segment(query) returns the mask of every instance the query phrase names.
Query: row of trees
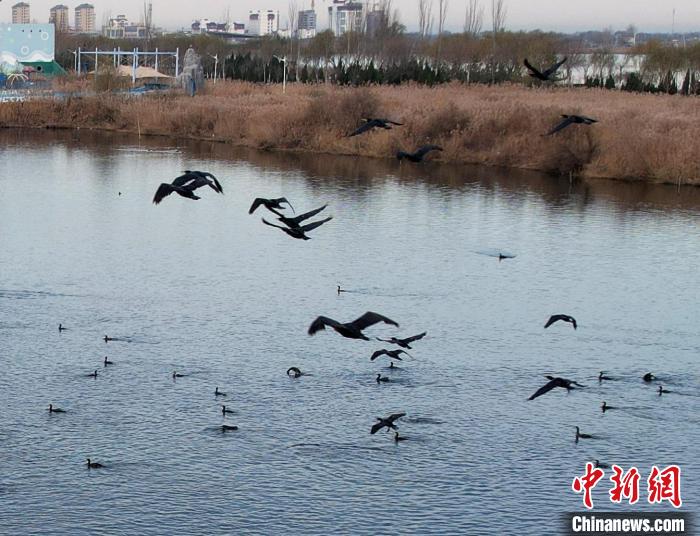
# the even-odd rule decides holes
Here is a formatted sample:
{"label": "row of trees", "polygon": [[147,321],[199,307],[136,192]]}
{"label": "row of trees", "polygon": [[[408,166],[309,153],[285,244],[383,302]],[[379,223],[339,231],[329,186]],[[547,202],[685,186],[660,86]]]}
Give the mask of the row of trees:
{"label": "row of trees", "polygon": [[[60,36],[57,46],[57,61],[67,68],[73,67],[75,50],[80,46],[84,50],[108,50],[119,47],[126,51],[138,47],[143,50],[180,50],[181,54],[192,44],[202,57],[206,73],[212,75],[216,67],[218,76],[255,82],[278,82],[282,80],[284,65],[277,58],[287,57],[287,74],[290,81],[348,84],[399,83],[410,81],[431,84],[457,80],[467,83],[493,83],[530,81],[521,61],[526,57],[534,64],[547,65],[564,55],[569,58],[560,71],[562,80],[572,84],[574,72],[590,86],[643,91],[672,91],[693,94],[700,71],[700,44],[684,48],[673,48],[652,42],[623,56],[615,53],[612,33],[603,32],[600,44],[590,51],[581,39],[561,34],[540,32],[512,32],[505,29],[507,12],[504,0],[491,0],[488,21],[482,0],[467,0],[462,33],[448,33],[444,31],[448,0],[417,0],[419,9],[419,27],[417,33],[407,33],[391,0],[382,0],[380,12],[382,16],[341,36],[335,36],[330,30],[318,33],[313,39],[288,38],[268,37],[232,45],[215,36],[182,34],[151,38],[147,41],[114,41],[102,37]],[[159,65],[162,72],[174,71],[174,65],[163,59]],[[290,1],[290,17],[298,10]],[[490,22],[490,29],[483,31],[486,22]],[[680,83],[686,73],[687,84]]]}

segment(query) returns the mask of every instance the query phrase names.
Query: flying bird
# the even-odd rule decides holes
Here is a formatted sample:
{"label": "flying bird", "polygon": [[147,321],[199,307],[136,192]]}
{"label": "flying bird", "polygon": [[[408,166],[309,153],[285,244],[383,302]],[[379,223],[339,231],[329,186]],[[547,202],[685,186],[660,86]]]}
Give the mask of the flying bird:
{"label": "flying bird", "polygon": [[328,218],[302,226],[289,228],[273,224],[267,221],[263,217],[262,222],[266,225],[280,229],[291,237],[296,239],[307,240],[312,239],[306,235],[306,234],[333,219],[333,217],[328,217]]}
{"label": "flying bird", "polygon": [[285,225],[290,228],[299,228],[302,222],[313,217],[321,212],[326,209],[328,205],[326,204],[321,207],[300,215],[291,218],[284,215],[278,212],[273,208],[269,208],[269,210],[278,216],[278,221],[282,222]]}
{"label": "flying bird", "polygon": [[565,56],[562,60],[554,64],[550,67],[544,71],[540,71],[530,64],[526,58],[524,61],[524,65],[529,71],[528,75],[542,81],[552,81],[551,76],[569,59]]}
{"label": "flying bird", "polygon": [[353,137],[364,133],[372,130],[375,128],[379,128],[387,130],[393,129],[391,125],[398,126],[402,126],[403,124],[386,119],[368,118],[363,119],[364,124],[361,126],[351,134],[347,137]]}
{"label": "flying bird", "polygon": [[282,198],[271,199],[263,198],[256,198],[253,202],[249,210],[249,214],[253,214],[261,205],[270,210],[276,209],[283,210],[282,203],[286,203],[292,210],[294,213],[294,210],[290,202],[286,198],[282,197]]}
{"label": "flying bird", "polygon": [[406,413],[396,413],[384,418],[377,417],[378,422],[374,424],[371,428],[370,433],[373,434],[385,427],[389,430],[390,429],[396,430],[399,428],[393,423],[397,420],[406,415]]}
{"label": "flying bird", "polygon": [[425,145],[416,150],[414,153],[410,153],[402,151],[399,151],[396,156],[399,161],[406,159],[410,161],[415,163],[419,163],[423,161],[426,155],[432,151],[443,151],[443,148],[436,145]]}
{"label": "flying bird", "polygon": [[392,320],[375,312],[367,312],[352,322],[345,323],[341,323],[333,319],[323,316],[317,317],[310,326],[308,330],[308,335],[313,335],[329,326],[342,336],[348,338],[354,339],[371,340],[361,332],[367,328],[381,322],[399,327],[399,324]]}
{"label": "flying bird", "polygon": [[194,191],[203,186],[208,186],[218,193],[223,194],[223,188],[215,176],[207,172],[195,171],[186,171],[184,175],[179,176],[170,183],[161,183],[156,192],[153,199],[153,203],[157,205],[166,197],[175,192],[181,196],[194,200],[200,199],[200,196],[195,195]]}
{"label": "flying bird", "polygon": [[552,315],[547,322],[544,327],[545,329],[553,324],[558,321],[562,321],[570,323],[573,325],[574,329],[577,329],[577,325],[576,320],[572,317],[568,315],[560,314]]}
{"label": "flying bird", "polygon": [[570,125],[575,124],[579,124],[590,125],[598,122],[597,120],[583,116],[575,115],[563,115],[562,116],[564,119],[547,133],[548,136],[552,135],[566,128]]}
{"label": "flying bird", "polygon": [[423,338],[428,332],[423,332],[423,333],[410,337],[403,339],[399,339],[395,337],[388,339],[384,339],[376,338],[380,341],[398,345],[402,348],[408,349],[412,349],[410,343],[414,342]]}
{"label": "flying bird", "polygon": [[383,349],[377,351],[373,353],[370,359],[372,361],[379,357],[383,355],[387,355],[390,359],[403,360],[400,356],[402,353],[411,356],[405,351],[400,349],[394,350],[389,350]]}
{"label": "flying bird", "polygon": [[574,388],[572,385],[575,385],[579,387],[583,387],[583,385],[571,380],[559,377],[545,376],[550,381],[542,387],[535,392],[528,400],[533,400],[538,397],[543,395],[555,388],[564,388],[568,391]]}

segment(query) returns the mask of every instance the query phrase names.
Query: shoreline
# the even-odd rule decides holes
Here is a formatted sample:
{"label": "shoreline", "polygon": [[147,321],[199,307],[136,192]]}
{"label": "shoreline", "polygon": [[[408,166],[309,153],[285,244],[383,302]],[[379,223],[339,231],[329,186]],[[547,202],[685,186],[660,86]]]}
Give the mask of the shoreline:
{"label": "shoreline", "polygon": [[[434,143],[445,148],[432,159],[438,162],[535,171],[564,176],[681,185],[700,185],[700,101],[693,97],[635,94],[586,89],[529,89],[516,86],[464,86],[456,84],[435,87],[411,86],[342,87],[319,85],[290,85],[285,96],[277,86],[222,81],[209,85],[205,94],[192,98],[180,93],[126,97],[111,94],[2,103],[0,107],[0,128],[91,130],[213,142],[260,150],[390,159],[399,149],[411,150],[425,143]],[[387,117],[405,124],[388,131],[374,131],[351,139],[346,136],[359,125],[362,117]],[[543,136],[564,112],[593,116],[600,122],[588,127],[575,125],[554,136]]]}

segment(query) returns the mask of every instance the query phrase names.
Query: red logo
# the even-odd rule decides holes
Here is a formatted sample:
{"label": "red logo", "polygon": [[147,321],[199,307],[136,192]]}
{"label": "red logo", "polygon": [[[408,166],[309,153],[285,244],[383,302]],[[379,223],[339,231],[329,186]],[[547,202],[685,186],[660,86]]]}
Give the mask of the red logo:
{"label": "red logo", "polygon": [[598,468],[594,468],[593,464],[589,462],[586,465],[586,473],[581,477],[574,478],[572,485],[572,489],[577,493],[584,492],[583,502],[587,509],[593,509],[593,505],[591,495],[592,489],[596,486],[598,482],[604,475],[604,471]]}
{"label": "red logo", "polygon": [[621,503],[623,498],[627,498],[630,504],[635,504],[639,499],[639,485],[640,475],[636,467],[632,467],[626,474],[623,469],[617,465],[613,465],[612,467],[614,474],[609,478],[615,486],[609,492],[611,502],[616,503]]}
{"label": "red logo", "polygon": [[682,502],[680,491],[681,483],[680,479],[681,475],[681,468],[672,464],[661,471],[654,465],[647,481],[648,485],[648,499],[649,503],[660,503],[666,499],[676,508],[681,508]]}

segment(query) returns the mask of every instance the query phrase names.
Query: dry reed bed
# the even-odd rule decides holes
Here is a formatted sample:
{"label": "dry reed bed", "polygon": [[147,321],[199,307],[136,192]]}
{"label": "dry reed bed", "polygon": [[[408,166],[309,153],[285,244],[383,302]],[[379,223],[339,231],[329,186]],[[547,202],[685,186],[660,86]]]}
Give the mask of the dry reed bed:
{"label": "dry reed bed", "polygon": [[[209,87],[207,94],[191,98],[181,94],[127,98],[109,94],[62,100],[40,100],[0,105],[0,126],[22,127],[88,128],[140,132],[144,134],[211,139],[248,147],[381,157],[391,157],[398,148],[412,148],[428,142],[442,145],[446,151],[436,156],[441,161],[542,170],[551,173],[575,173],[585,176],[700,185],[700,100],[692,97],[623,93],[615,91],[559,88],[547,90],[522,88],[450,85],[433,88],[418,86],[355,88],[291,85],[284,96],[279,86],[265,86],[236,82],[219,83]],[[383,116],[406,123],[403,127],[347,139],[346,135],[358,125],[361,117]],[[601,120],[592,127],[574,126],[553,137],[542,136],[565,113],[581,113]]]}

